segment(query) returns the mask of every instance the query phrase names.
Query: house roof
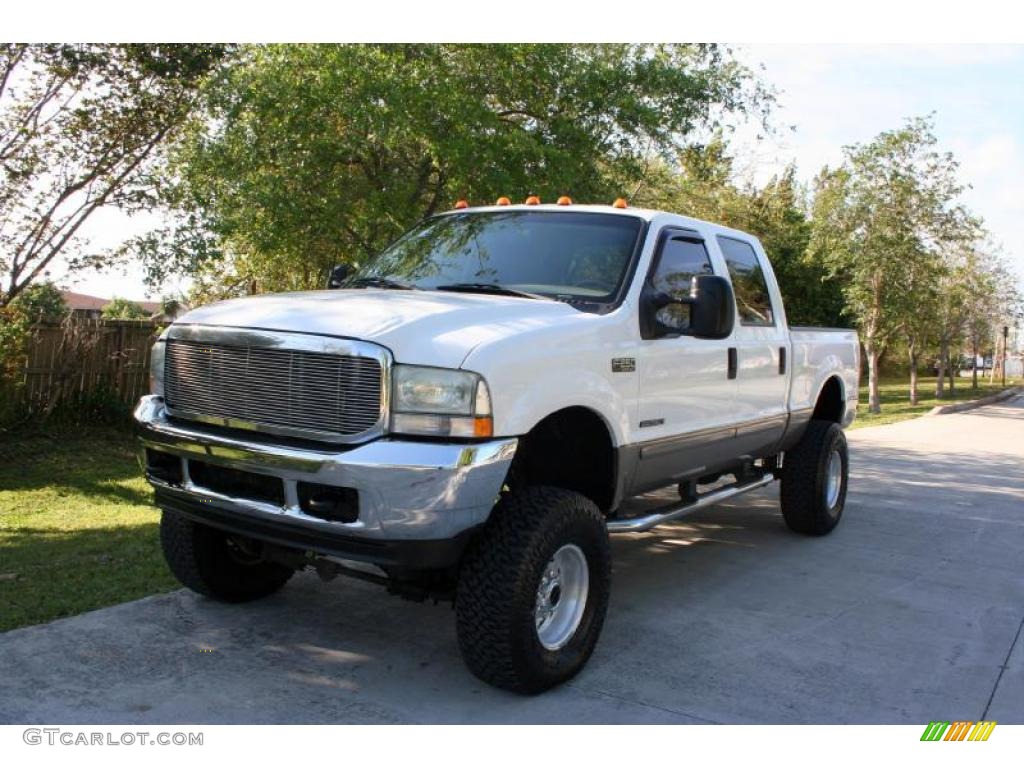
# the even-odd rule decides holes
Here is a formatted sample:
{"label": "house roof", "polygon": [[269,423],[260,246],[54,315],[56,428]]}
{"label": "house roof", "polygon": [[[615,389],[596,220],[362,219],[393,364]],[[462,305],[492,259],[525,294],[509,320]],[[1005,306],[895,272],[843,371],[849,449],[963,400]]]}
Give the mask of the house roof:
{"label": "house roof", "polygon": [[[61,292],[66,305],[70,310],[89,310],[100,311],[113,299],[98,297],[66,290]],[[161,302],[147,301],[134,301],[152,315],[161,312]]]}

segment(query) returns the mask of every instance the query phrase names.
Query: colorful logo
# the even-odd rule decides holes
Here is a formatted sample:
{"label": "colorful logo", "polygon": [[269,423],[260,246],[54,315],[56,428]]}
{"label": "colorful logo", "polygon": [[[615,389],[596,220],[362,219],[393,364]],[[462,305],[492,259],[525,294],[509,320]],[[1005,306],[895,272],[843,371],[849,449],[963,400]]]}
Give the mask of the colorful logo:
{"label": "colorful logo", "polygon": [[920,740],[925,741],[987,741],[997,723],[993,721],[979,721],[975,723],[971,721],[933,721],[928,724]]}

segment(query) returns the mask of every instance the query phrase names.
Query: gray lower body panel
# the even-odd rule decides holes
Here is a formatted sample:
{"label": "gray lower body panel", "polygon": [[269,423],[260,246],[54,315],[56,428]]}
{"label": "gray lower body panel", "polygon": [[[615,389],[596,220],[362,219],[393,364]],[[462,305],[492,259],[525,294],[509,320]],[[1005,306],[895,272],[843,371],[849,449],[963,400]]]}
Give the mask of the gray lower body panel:
{"label": "gray lower body panel", "polygon": [[798,440],[811,414],[808,410],[805,420],[802,413],[795,421],[786,413],[727,427],[708,429],[620,448],[620,462],[623,466],[632,465],[630,477],[624,484],[623,498],[642,493],[670,484],[733,468],[745,461],[772,455],[779,452],[784,442],[795,435]]}

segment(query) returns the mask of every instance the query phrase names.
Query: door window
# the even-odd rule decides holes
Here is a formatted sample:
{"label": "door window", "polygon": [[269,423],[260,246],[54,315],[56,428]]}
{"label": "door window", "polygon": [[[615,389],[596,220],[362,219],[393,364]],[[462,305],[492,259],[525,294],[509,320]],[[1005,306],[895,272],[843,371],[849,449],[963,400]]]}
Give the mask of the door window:
{"label": "door window", "polygon": [[[653,287],[658,291],[679,298],[690,296],[691,280],[694,276],[714,274],[704,243],[681,234],[668,237],[663,243],[657,267],[652,278]],[[681,330],[688,329],[690,322],[690,306],[674,304],[662,308],[657,314],[658,321],[670,328]]]}
{"label": "door window", "polygon": [[774,326],[774,313],[763,269],[752,246],[746,242],[730,238],[719,237],[718,241],[725,259],[732,283],[737,307],[742,325]]}

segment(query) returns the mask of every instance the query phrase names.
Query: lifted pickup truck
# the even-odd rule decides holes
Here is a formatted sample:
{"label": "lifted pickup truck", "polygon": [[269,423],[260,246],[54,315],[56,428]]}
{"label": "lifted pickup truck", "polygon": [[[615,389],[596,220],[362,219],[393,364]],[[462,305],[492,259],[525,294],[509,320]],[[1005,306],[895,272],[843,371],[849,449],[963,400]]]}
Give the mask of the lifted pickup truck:
{"label": "lifted pickup truck", "polygon": [[[821,536],[836,527],[843,511],[849,467],[844,432],[857,410],[858,344],[853,331],[788,328],[779,289],[761,244],[749,234],[669,213],[617,206],[577,206],[564,204],[464,207],[429,218],[352,274],[336,268],[330,290],[240,298],[196,309],[173,323],[153,347],[151,392],[135,410],[146,472],[162,512],[161,541],[169,567],[185,586],[217,600],[247,601],[274,593],[298,569],[313,568],[326,579],[341,574],[374,581],[405,597],[453,600],[460,650],[471,672],[494,686],[535,693],[573,677],[591,656],[606,616],[612,570],[609,534],[643,531],[779,478],[782,517],[794,532]],[[679,502],[632,517],[624,512],[624,499],[667,486],[678,486]]]}

